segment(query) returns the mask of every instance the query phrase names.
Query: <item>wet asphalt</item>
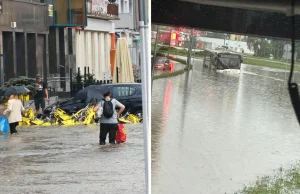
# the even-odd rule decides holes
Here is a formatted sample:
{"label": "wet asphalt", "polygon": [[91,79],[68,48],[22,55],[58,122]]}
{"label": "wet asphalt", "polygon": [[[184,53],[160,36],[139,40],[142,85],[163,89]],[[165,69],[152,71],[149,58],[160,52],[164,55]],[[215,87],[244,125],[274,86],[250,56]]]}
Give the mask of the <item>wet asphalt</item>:
{"label": "wet asphalt", "polygon": [[112,145],[99,146],[98,142],[99,130],[99,126],[94,125],[88,126],[58,127],[45,127],[41,128],[35,127],[18,128],[19,134],[15,135],[0,135],[0,193],[21,194],[33,193],[46,194],[56,194],[60,193],[69,194],[80,193],[85,194],[113,194],[117,193],[132,194],[140,194],[145,192],[145,173],[143,131],[141,123],[137,125],[125,125],[127,132],[127,142],[120,145],[110,146]]}
{"label": "wet asphalt", "polygon": [[[152,193],[159,194],[171,193],[176,194],[188,193],[193,194],[230,194],[241,189],[246,185],[250,185],[256,182],[258,176],[272,175],[273,171],[281,167],[285,168],[300,159],[300,128],[291,104],[287,88],[288,71],[252,66],[244,64],[240,75],[216,73],[202,68],[202,60],[197,60],[193,70],[187,73],[170,78],[153,81],[152,113]],[[294,80],[300,83],[300,77],[298,72]]]}

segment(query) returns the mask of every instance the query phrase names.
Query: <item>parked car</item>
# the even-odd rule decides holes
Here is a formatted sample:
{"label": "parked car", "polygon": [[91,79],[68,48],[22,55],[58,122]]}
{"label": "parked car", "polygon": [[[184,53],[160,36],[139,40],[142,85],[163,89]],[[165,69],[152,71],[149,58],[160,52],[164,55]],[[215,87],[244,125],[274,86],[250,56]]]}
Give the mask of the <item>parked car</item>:
{"label": "parked car", "polygon": [[164,57],[158,57],[155,64],[155,69],[160,70],[172,70],[172,69],[174,65],[174,63],[168,59]]}
{"label": "parked car", "polygon": [[[140,83],[123,83],[121,84],[114,84],[96,85],[92,85],[85,88],[78,92],[73,98],[60,102],[57,107],[63,110],[70,114],[74,113],[83,108],[89,103],[93,100],[99,100],[103,99],[103,95],[105,91],[110,90],[112,94],[112,98],[114,98],[126,106],[124,113],[128,111],[141,117],[142,117],[142,89]],[[56,104],[52,104],[45,109],[44,114],[48,114],[52,108]]]}

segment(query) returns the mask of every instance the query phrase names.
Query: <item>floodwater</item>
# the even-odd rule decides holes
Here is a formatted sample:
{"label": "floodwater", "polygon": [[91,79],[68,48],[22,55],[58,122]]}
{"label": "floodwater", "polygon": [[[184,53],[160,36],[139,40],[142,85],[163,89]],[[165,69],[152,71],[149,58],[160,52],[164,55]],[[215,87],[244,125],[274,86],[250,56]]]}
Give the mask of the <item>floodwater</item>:
{"label": "floodwater", "polygon": [[[170,60],[174,63],[174,69],[173,71],[178,71],[183,70],[186,66],[178,62]],[[169,70],[155,70],[154,75],[159,75],[167,73],[168,73],[172,72]]]}
{"label": "floodwater", "polygon": [[202,60],[197,60],[193,71],[172,78],[155,80],[153,84],[152,107],[152,192],[156,194],[170,193],[175,194],[187,193],[192,194],[216,194],[233,193],[241,189],[246,185],[254,184],[258,176],[272,175],[275,170],[281,167],[287,167],[292,163],[300,159],[300,128],[290,102],[290,98],[288,94],[286,81],[288,74],[283,71],[253,66],[243,65],[240,75],[214,73],[202,68]]}
{"label": "floodwater", "polygon": [[84,193],[90,194],[95,193],[111,194],[113,193],[140,194],[145,192],[145,173],[143,133],[142,125],[124,125],[127,132],[127,143],[113,146],[111,145],[99,146],[98,142],[99,132],[99,126],[50,127],[38,128],[34,127],[30,128],[22,128],[18,129],[20,134],[11,136],[9,135],[0,135],[0,193],[22,194],[26,193],[55,194],[61,193],[65,194]]}

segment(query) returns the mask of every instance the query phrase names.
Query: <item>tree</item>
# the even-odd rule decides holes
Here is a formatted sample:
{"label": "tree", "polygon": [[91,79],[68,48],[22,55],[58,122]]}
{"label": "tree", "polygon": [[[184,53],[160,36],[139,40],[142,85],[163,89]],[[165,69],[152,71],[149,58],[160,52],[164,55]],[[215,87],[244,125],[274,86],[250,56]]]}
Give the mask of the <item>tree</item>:
{"label": "tree", "polygon": [[265,57],[269,58],[271,53],[272,53],[274,45],[273,47],[272,42],[274,42],[270,39],[264,38],[252,37],[248,37],[247,40],[247,45],[249,49],[254,51],[254,56]]}
{"label": "tree", "polygon": [[259,48],[259,42],[261,41],[260,38],[250,37],[248,37],[247,41],[247,45],[249,50],[253,50],[254,52],[254,56],[257,56]]}

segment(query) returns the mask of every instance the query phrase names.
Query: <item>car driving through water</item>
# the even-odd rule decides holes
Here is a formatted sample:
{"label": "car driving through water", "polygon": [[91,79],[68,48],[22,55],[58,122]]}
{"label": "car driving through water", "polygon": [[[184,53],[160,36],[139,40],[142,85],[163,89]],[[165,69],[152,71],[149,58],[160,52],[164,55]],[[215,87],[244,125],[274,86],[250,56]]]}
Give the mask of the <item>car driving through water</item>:
{"label": "car driving through water", "polygon": [[243,61],[243,59],[241,55],[227,51],[220,51],[210,50],[206,49],[204,53],[203,66],[205,68],[209,68],[219,72],[225,72],[240,73],[241,64]]}

